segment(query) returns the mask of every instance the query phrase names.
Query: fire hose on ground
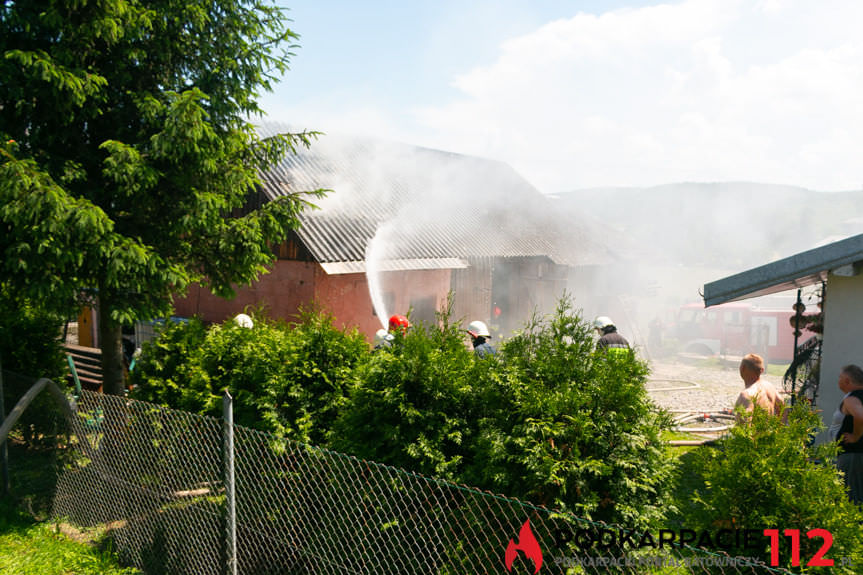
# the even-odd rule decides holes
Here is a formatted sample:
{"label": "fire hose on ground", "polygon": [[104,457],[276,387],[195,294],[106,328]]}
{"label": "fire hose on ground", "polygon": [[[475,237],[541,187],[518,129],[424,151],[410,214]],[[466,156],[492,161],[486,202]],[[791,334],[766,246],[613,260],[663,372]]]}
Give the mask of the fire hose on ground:
{"label": "fire hose on ground", "polygon": [[668,391],[689,390],[701,387],[698,383],[686,380],[678,379],[652,379],[648,382],[664,382],[684,384],[683,385],[668,387],[648,388],[647,391],[652,392]]}
{"label": "fire hose on ground", "polygon": [[[715,434],[725,432],[734,424],[735,416],[729,410],[717,411],[671,410],[675,414],[673,430],[678,432],[699,434],[697,433]],[[698,383],[686,380],[676,379],[651,379],[650,383],[661,382],[682,385],[673,385],[665,387],[647,388],[648,392],[682,391],[696,389],[700,387]],[[675,446],[693,446],[702,445],[715,439],[715,437],[695,440],[670,440],[669,444]],[[699,422],[708,422],[711,421],[723,424],[706,427],[687,427],[690,423]]]}

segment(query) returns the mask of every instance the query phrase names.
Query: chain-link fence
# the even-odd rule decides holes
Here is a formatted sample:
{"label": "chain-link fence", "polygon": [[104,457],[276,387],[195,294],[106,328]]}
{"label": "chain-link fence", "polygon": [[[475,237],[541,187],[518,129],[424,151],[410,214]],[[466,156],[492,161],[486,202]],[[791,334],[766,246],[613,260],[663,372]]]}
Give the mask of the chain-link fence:
{"label": "chain-link fence", "polygon": [[636,534],[616,527],[597,524],[514,500],[279,438],[209,418],[118,397],[85,392],[78,400],[70,437],[76,455],[58,479],[53,515],[77,525],[107,527],[122,561],[150,573],[337,574],[426,574],[581,573],[785,573],[744,559],[679,545],[643,546],[644,538],[662,539],[655,534]]}

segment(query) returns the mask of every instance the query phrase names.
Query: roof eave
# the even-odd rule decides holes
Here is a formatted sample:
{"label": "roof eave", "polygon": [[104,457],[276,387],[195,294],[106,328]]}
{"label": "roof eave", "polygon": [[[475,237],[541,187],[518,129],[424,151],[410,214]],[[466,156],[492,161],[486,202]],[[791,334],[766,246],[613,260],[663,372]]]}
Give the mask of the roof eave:
{"label": "roof eave", "polygon": [[843,266],[850,265],[863,260],[863,233],[846,239],[813,249],[724,278],[704,285],[704,299],[706,307],[728,302],[766,295],[796,288],[804,287],[825,281],[829,272]]}
{"label": "roof eave", "polygon": [[[375,271],[379,272],[402,271],[463,269],[468,267],[468,262],[460,258],[418,258],[408,259],[395,259],[376,262]],[[320,262],[321,266],[328,275],[367,273],[367,263],[363,261],[338,261],[336,262]]]}

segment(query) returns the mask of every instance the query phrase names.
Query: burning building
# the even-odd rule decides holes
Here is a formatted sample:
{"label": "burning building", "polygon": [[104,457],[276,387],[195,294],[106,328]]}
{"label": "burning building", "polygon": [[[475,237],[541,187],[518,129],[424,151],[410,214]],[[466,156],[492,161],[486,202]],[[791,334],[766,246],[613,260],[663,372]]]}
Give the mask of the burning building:
{"label": "burning building", "polygon": [[[385,322],[387,314],[411,312],[414,320],[429,321],[452,290],[456,319],[481,319],[503,334],[519,326],[534,310],[549,311],[564,290],[574,268],[603,264],[612,257],[608,248],[554,209],[552,203],[505,163],[396,143],[324,136],[311,148],[285,158],[280,165],[263,175],[264,186],[248,201],[251,209],[286,194],[318,189],[330,190],[325,197],[314,202],[319,207],[300,214],[301,226],[275,249],[278,258],[271,271],[250,287],[239,289],[235,300],[222,300],[199,286],[174,303],[179,316],[197,315],[206,321],[221,321],[253,305],[265,308],[271,317],[291,319],[300,307],[314,302],[332,313],[340,325],[356,326],[369,337]],[[269,125],[262,132],[275,130]]]}

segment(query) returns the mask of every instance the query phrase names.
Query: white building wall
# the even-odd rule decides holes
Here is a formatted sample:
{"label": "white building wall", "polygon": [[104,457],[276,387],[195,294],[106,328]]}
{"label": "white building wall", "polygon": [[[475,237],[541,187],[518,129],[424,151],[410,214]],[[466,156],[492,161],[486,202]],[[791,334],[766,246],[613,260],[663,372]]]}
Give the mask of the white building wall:
{"label": "white building wall", "polygon": [[[839,390],[837,384],[839,373],[842,367],[849,364],[856,364],[863,367],[863,274],[847,277],[830,274],[827,281],[824,324],[824,337],[822,351],[822,361],[817,405],[825,425],[829,425],[831,418],[843,395]],[[816,439],[820,442],[830,440],[823,431]]]}

